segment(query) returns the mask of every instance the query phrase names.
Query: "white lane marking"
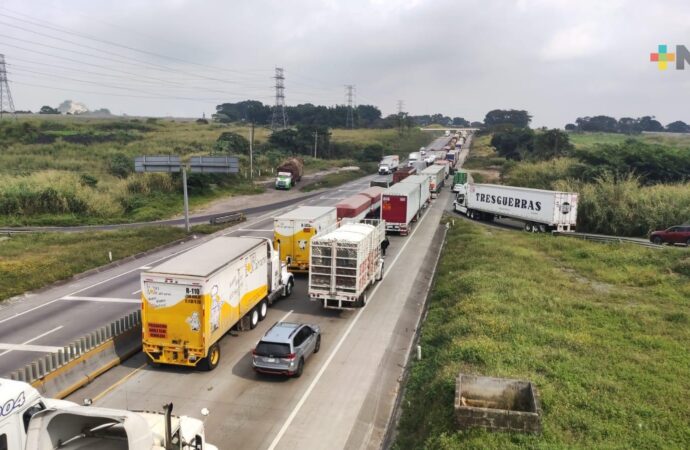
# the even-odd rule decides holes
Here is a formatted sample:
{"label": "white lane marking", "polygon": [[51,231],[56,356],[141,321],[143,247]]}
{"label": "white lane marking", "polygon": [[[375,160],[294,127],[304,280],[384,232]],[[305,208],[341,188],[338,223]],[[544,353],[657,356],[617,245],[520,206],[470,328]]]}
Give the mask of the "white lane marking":
{"label": "white lane marking", "polygon": [[139,267],[140,270],[149,270],[153,267],[149,266],[146,265],[144,266]]}
{"label": "white lane marking", "polygon": [[7,350],[0,355],[1,356],[12,351],[27,351],[49,353],[53,353],[57,351],[63,347],[43,346],[36,345],[16,344],[10,344],[0,343],[0,350]]}
{"label": "white lane marking", "polygon": [[[288,417],[276,436],[268,448],[268,450],[274,450],[277,446],[294,419],[299,411],[334,358],[341,346],[352,330],[366,308],[374,299],[374,297],[381,285],[380,281],[374,288],[371,293],[369,302],[362,308],[358,312],[339,340],[331,353]],[[429,214],[427,213],[418,221],[416,226],[412,233],[408,236],[406,241],[384,274],[384,279],[395,265],[416,232],[421,228],[421,224]]]}
{"label": "white lane marking", "polygon": [[[0,348],[5,348],[1,346],[14,346],[16,347],[9,348],[4,352],[0,354],[2,356],[14,350],[33,351],[35,350],[26,350],[15,346],[25,346],[47,335],[59,330],[63,328],[63,325],[60,325],[29,340],[28,340],[21,344],[0,344]],[[46,352],[53,352],[53,350],[49,350]]]}
{"label": "white lane marking", "polygon": [[138,304],[142,302],[138,299],[120,298],[96,297],[92,297],[70,296],[65,296],[59,300],[72,301],[88,301],[95,302],[118,303],[127,303]]}
{"label": "white lane marking", "polygon": [[289,315],[293,313],[294,310],[291,310],[285,314],[279,321],[280,322],[284,321]]}
{"label": "white lane marking", "polygon": [[141,289],[137,290],[131,293],[131,295],[136,295],[140,293],[141,293]]}

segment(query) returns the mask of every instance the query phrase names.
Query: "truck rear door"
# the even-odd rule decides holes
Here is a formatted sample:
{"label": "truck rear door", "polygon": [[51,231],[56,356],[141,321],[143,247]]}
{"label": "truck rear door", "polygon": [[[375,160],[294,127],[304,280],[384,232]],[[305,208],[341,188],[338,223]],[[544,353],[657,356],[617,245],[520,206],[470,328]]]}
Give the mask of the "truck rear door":
{"label": "truck rear door", "polygon": [[407,219],[406,215],[407,211],[407,197],[395,195],[384,195],[382,202],[382,219],[391,223],[407,223]]}

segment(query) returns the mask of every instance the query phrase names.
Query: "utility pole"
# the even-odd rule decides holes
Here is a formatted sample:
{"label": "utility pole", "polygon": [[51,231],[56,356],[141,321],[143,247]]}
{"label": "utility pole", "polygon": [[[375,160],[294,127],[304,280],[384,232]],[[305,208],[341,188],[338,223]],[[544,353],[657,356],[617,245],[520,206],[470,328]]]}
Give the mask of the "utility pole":
{"label": "utility pole", "polygon": [[318,135],[318,131],[315,131],[314,134],[314,158],[318,157],[317,156],[317,145]]}
{"label": "utility pole", "polygon": [[399,133],[402,134],[403,130],[403,125],[404,111],[403,113],[404,105],[404,101],[402,100],[398,100],[397,103],[398,111],[399,129]]}
{"label": "utility pole", "polygon": [[283,68],[276,67],[274,79],[275,79],[275,103],[272,117],[271,128],[274,132],[277,128],[286,129],[288,122],[286,108],[285,106],[284,83],[285,78]]}
{"label": "utility pole", "polygon": [[345,85],[346,90],[347,108],[346,128],[352,129],[354,126],[353,101],[353,94],[355,87],[354,85]]}
{"label": "utility pole", "polygon": [[253,179],[253,152],[254,130],[254,122],[252,122],[251,124],[250,131],[249,142],[250,164],[250,179]]}
{"label": "utility pole", "polygon": [[188,234],[190,232],[189,211],[188,195],[187,180],[186,166],[181,166],[183,181],[183,187],[184,205],[185,225],[185,229]]}
{"label": "utility pole", "polygon": [[0,53],[0,119],[2,119],[4,114],[11,114],[16,119],[15,109],[9,86],[5,62],[4,55]]}

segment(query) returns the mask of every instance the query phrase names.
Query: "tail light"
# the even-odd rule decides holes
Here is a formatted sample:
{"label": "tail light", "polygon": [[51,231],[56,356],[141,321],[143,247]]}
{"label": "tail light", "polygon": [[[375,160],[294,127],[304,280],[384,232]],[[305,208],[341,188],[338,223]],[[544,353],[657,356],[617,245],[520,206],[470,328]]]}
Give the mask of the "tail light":
{"label": "tail light", "polygon": [[296,357],[296,353],[291,353],[282,359],[284,359],[290,361],[294,360]]}

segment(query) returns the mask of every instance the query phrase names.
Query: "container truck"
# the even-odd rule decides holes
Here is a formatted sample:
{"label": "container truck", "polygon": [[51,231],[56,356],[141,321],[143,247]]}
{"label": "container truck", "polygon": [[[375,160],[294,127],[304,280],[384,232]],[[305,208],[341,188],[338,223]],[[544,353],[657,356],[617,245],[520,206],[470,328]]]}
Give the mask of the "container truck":
{"label": "container truck", "polygon": [[435,164],[428,167],[421,172],[421,174],[426,175],[430,177],[430,183],[431,197],[436,198],[444,184],[446,169],[444,166],[436,165]]}
{"label": "container truck", "polygon": [[564,192],[485,184],[465,184],[460,186],[454,205],[455,211],[477,220],[492,220],[500,218],[510,218],[523,222],[525,230],[530,232],[561,231],[575,231],[577,215],[578,193]]}
{"label": "container truck", "polygon": [[368,195],[356,194],[340,201],[335,205],[337,213],[337,220],[340,221],[345,218],[357,220],[358,221],[364,219],[370,211],[372,200]]}
{"label": "container truck", "polygon": [[448,178],[451,172],[451,165],[449,161],[445,159],[441,160],[442,159],[437,159],[433,164],[438,165],[444,167],[444,179]]}
{"label": "container truck", "polygon": [[374,178],[370,181],[370,186],[373,187],[378,187],[387,188],[393,185],[394,184],[393,177],[392,175],[386,175],[382,176],[378,176]]}
{"label": "container truck", "polygon": [[285,262],[289,271],[296,272],[306,272],[309,268],[309,242],[312,237],[322,232],[329,231],[337,226],[337,210],[333,207],[303,206],[295,209],[274,219],[274,247],[279,250],[281,262]]}
{"label": "container truck", "polygon": [[290,158],[282,163],[276,170],[277,175],[275,182],[275,188],[288,190],[292,188],[296,183],[300,181],[303,174],[304,164],[302,160],[298,158]]}
{"label": "container truck", "polygon": [[293,276],[281,262],[269,239],[257,237],[238,237],[220,236],[177,256],[151,269],[141,273],[143,350],[153,363],[187,366],[199,366],[207,371],[217,367],[220,357],[219,341],[232,327],[253,329],[267,315],[267,308],[280,296],[290,295],[294,283]]}
{"label": "container truck", "polygon": [[420,211],[424,208],[426,208],[429,203],[431,198],[430,183],[430,178],[426,175],[412,175],[403,180],[402,183],[406,183],[415,184],[419,186],[419,207]]}
{"label": "container truck", "polygon": [[468,176],[467,172],[458,170],[454,173],[452,185],[452,192],[457,193],[460,189],[462,185],[468,183]]}
{"label": "container truck", "polygon": [[[30,384],[14,380],[0,379],[0,450],[40,450],[57,448],[67,450],[96,449],[114,449],[149,450],[159,449],[218,450],[205,440],[204,425],[202,421],[191,417],[172,415],[172,404],[165,405],[165,413],[139,412],[78,405],[68,401],[45,398]],[[207,415],[207,411],[202,410],[202,414]]]}
{"label": "container truck", "polygon": [[399,165],[399,155],[388,155],[383,157],[379,164],[378,173],[381,175],[391,174],[397,170]]}
{"label": "container truck", "polygon": [[369,212],[366,218],[380,218],[381,197],[385,189],[381,187],[376,186],[370,187],[359,193],[368,197],[371,199],[371,203]]}
{"label": "container truck", "polygon": [[311,269],[309,274],[308,293],[310,300],[322,302],[324,308],[341,309],[351,309],[365,306],[367,299],[366,291],[372,285],[383,278],[384,264],[381,254],[381,244],[385,237],[385,225],[380,219],[361,223],[346,223],[334,231],[315,237],[311,242]]}
{"label": "container truck", "polygon": [[422,157],[421,152],[413,152],[408,154],[408,161],[407,165],[410,166],[414,166],[415,162],[422,160]]}
{"label": "container truck", "polygon": [[407,235],[409,231],[412,221],[417,219],[420,213],[420,187],[413,183],[400,183],[391,187],[385,191],[382,197],[381,217],[385,222],[385,227],[386,231],[397,232],[403,235]]}
{"label": "container truck", "polygon": [[446,155],[445,159],[450,163],[451,167],[451,171],[456,167],[459,157],[459,151],[457,150],[450,150]]}
{"label": "container truck", "polygon": [[401,181],[405,178],[416,173],[416,168],[412,166],[408,166],[403,168],[402,168],[393,174],[393,180],[396,184],[397,183]]}

